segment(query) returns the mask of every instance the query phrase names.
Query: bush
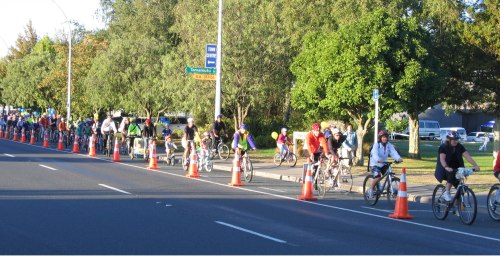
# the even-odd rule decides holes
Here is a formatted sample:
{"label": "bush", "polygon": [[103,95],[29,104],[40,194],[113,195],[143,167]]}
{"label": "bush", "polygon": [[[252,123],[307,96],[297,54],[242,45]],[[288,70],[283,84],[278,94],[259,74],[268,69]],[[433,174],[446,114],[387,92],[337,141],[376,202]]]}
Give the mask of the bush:
{"label": "bush", "polygon": [[253,137],[256,144],[257,148],[271,148],[276,146],[276,141],[269,135],[258,135]]}

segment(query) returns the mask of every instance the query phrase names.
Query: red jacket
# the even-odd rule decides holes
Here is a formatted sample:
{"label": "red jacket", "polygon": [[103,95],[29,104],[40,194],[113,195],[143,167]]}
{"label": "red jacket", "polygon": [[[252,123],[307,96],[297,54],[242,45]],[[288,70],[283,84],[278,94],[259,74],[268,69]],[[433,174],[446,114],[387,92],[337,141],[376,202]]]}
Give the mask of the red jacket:
{"label": "red jacket", "polygon": [[39,122],[41,127],[46,128],[48,128],[49,124],[49,122],[48,118],[41,118]]}
{"label": "red jacket", "polygon": [[306,141],[309,154],[309,155],[313,155],[314,153],[318,153],[319,151],[320,145],[323,149],[323,153],[328,154],[329,154],[328,146],[327,145],[326,140],[323,133],[320,133],[318,137],[316,137],[311,133],[313,132],[309,132],[306,136]]}
{"label": "red jacket", "polygon": [[496,160],[494,168],[495,173],[496,172],[500,172],[500,149],[497,154]]}

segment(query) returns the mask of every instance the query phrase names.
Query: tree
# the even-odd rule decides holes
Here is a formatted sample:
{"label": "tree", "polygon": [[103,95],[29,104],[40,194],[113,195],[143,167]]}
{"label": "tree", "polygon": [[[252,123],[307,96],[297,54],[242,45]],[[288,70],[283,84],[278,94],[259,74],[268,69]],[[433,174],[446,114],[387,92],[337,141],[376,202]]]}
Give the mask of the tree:
{"label": "tree", "polygon": [[[297,78],[297,83],[292,92],[292,103],[294,107],[305,112],[306,116],[313,117],[324,111],[329,111],[338,119],[344,119],[348,118],[354,121],[357,126],[359,145],[363,140],[364,136],[371,124],[373,113],[372,89],[380,89],[382,100],[381,111],[382,117],[389,116],[396,111],[414,104],[420,106],[421,104],[414,103],[409,95],[404,94],[406,89],[420,90],[426,80],[434,77],[431,69],[426,62],[428,55],[425,48],[426,35],[413,19],[407,18],[392,17],[382,10],[378,10],[361,18],[355,23],[351,23],[340,27],[337,31],[329,33],[312,33],[305,39],[302,51],[295,59],[292,66],[292,70]],[[357,153],[362,164],[362,147],[359,147]],[[395,104],[402,96],[404,103],[399,105]]]}
{"label": "tree", "polygon": [[21,59],[31,53],[32,49],[36,44],[38,40],[38,37],[34,28],[31,21],[31,19],[26,26],[24,30],[24,34],[19,34],[18,38],[16,41],[15,46],[11,47],[7,56],[7,60],[12,61],[16,59]]}

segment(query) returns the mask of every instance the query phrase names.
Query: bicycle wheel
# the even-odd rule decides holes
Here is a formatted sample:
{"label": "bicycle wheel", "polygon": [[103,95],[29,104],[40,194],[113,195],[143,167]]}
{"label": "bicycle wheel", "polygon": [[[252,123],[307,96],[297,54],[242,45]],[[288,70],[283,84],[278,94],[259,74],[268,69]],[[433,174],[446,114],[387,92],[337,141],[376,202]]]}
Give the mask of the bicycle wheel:
{"label": "bicycle wheel", "polygon": [[274,164],[277,166],[281,166],[282,160],[281,162],[281,157],[280,153],[275,153],[274,158]]}
{"label": "bicycle wheel", "polygon": [[445,201],[443,197],[443,193],[445,192],[445,188],[444,185],[440,184],[435,187],[435,188],[433,192],[432,199],[432,210],[435,217],[440,220],[444,220],[447,216],[449,212],[449,203]]}
{"label": "bicycle wheel", "polygon": [[368,193],[368,191],[371,185],[373,180],[373,176],[371,175],[367,175],[363,183],[363,196],[365,200],[366,203],[371,206],[375,205],[378,201],[381,193],[380,192],[378,189],[378,182],[375,186],[375,188],[371,196]]}
{"label": "bicycle wheel", "polygon": [[207,172],[211,172],[213,169],[213,161],[211,159],[207,158],[206,158],[204,162],[205,171]]}
{"label": "bicycle wheel", "polygon": [[327,184],[326,180],[325,173],[322,168],[318,168],[317,172],[318,172],[316,177],[315,184],[315,189],[319,198],[323,198],[325,196],[327,188]]}
{"label": "bicycle wheel", "polygon": [[224,144],[220,144],[218,147],[218,154],[220,159],[222,160],[226,160],[228,159],[230,155],[230,151],[228,146]]}
{"label": "bicycle wheel", "polygon": [[297,162],[297,158],[295,154],[291,152],[288,153],[287,162],[290,167],[295,167]]}
{"label": "bicycle wheel", "polygon": [[182,157],[182,168],[185,172],[186,171],[188,170],[188,166],[187,159],[184,157]]}
{"label": "bicycle wheel", "polygon": [[243,172],[245,181],[249,183],[252,181],[253,175],[253,166],[250,160],[250,159],[247,158],[243,160]]}
{"label": "bicycle wheel", "polygon": [[396,177],[393,177],[390,186],[388,186],[387,191],[387,198],[388,202],[392,209],[393,206],[394,207],[397,197],[399,188],[400,179]]}
{"label": "bicycle wheel", "polygon": [[340,176],[338,182],[338,183],[340,186],[342,192],[350,193],[352,191],[353,181],[352,174],[349,166],[341,165],[341,173],[338,175]]}
{"label": "bicycle wheel", "polygon": [[477,201],[474,193],[471,189],[467,187],[463,187],[459,200],[459,207],[458,205],[459,216],[463,224],[469,225],[473,224],[477,215]]}
{"label": "bicycle wheel", "polygon": [[496,202],[496,193],[499,193],[500,188],[500,184],[496,184],[491,187],[487,197],[487,206],[488,212],[491,218],[496,221],[500,221],[500,202]]}

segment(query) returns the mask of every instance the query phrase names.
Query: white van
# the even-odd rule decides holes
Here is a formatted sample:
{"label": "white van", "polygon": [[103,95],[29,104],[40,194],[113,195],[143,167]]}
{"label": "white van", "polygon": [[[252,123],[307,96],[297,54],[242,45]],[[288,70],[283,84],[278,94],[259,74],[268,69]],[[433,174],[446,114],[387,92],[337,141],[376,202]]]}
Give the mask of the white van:
{"label": "white van", "polygon": [[442,142],[446,141],[446,136],[449,132],[453,131],[457,132],[459,136],[461,141],[467,141],[467,134],[465,129],[461,127],[442,127],[444,128],[440,128],[440,138]]}
{"label": "white van", "polygon": [[[438,121],[432,120],[419,120],[419,136],[421,139],[425,139],[434,140],[440,137],[440,126]],[[409,126],[406,131],[406,134],[409,134]]]}

